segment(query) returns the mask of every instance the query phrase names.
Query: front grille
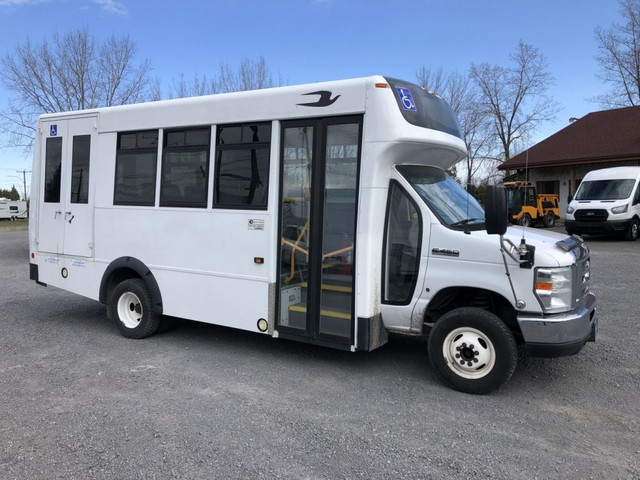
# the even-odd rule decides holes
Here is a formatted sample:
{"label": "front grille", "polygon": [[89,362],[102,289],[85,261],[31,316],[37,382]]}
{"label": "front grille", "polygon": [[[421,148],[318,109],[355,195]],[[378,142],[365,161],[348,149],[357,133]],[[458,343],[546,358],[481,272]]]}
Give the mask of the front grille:
{"label": "front grille", "polygon": [[599,222],[606,221],[608,217],[608,213],[607,210],[599,209],[579,209],[574,212],[574,218],[579,221],[586,222]]}

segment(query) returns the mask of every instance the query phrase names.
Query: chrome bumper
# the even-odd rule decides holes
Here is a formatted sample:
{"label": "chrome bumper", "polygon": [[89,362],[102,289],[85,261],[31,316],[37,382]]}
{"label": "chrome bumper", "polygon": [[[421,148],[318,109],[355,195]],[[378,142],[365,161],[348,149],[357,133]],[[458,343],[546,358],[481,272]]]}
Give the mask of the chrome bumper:
{"label": "chrome bumper", "polygon": [[533,356],[555,357],[575,354],[579,352],[587,341],[595,341],[598,325],[598,320],[596,312],[596,297],[592,292],[588,292],[584,305],[581,309],[561,314],[543,317],[524,314],[519,315],[517,320],[529,353]]}

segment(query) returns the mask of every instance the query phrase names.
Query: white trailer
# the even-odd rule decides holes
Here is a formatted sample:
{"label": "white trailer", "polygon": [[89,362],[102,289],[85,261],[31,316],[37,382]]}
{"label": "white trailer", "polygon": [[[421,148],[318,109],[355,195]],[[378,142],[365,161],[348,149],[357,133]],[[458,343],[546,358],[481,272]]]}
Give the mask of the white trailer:
{"label": "white trailer", "polygon": [[22,200],[11,200],[4,198],[0,198],[0,220],[4,219],[15,220],[23,218],[27,218],[27,202]]}
{"label": "white trailer", "polygon": [[33,170],[30,227],[31,279],[101,301],[123,335],[140,339],[161,329],[166,315],[353,351],[371,351],[387,342],[387,331],[418,335],[430,333],[429,354],[437,372],[454,388],[475,393],[491,392],[511,376],[517,360],[516,342],[524,342],[533,354],[558,355],[576,353],[596,333],[595,296],[590,292],[588,251],[582,242],[557,234],[528,232],[533,245],[520,247],[522,259],[511,251],[522,230],[498,236],[487,234],[482,207],[443,171],[466,156],[465,143],[453,111],[441,98],[411,83],[380,76],[47,115],[39,119]]}

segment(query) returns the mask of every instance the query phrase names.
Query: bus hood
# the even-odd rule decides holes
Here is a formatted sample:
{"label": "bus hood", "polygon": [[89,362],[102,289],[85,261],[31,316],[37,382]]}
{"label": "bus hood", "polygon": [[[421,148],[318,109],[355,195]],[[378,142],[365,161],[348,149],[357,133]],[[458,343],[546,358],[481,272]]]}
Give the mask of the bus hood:
{"label": "bus hood", "polygon": [[[428,251],[430,256],[442,258],[455,259],[468,262],[495,263],[502,264],[504,260],[500,250],[500,237],[496,235],[490,235],[484,230],[471,231],[467,234],[461,231],[448,229],[437,222],[431,225],[431,232]],[[527,245],[535,247],[535,266],[564,266],[573,264],[578,256],[583,256],[584,252],[575,253],[577,248],[587,248],[581,240],[553,231],[515,226],[510,226],[504,236],[505,249],[509,247],[508,240],[518,247],[523,237]],[[507,257],[508,265],[517,266],[515,261]],[[517,257],[517,250],[513,252]]]}
{"label": "bus hood", "polygon": [[570,265],[575,262],[577,256],[583,256],[583,252],[576,252],[576,249],[586,249],[587,247],[581,239],[557,232],[548,230],[512,226],[507,229],[504,238],[509,240],[516,245],[520,244],[523,237],[527,245],[535,246],[535,265],[538,266],[561,266]]}

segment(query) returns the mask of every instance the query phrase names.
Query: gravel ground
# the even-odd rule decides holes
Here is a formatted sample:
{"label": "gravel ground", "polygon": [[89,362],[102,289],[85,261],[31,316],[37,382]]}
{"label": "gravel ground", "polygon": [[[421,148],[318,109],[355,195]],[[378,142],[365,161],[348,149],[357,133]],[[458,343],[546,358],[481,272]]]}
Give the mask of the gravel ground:
{"label": "gravel ground", "polygon": [[428,365],[426,340],[393,335],[389,344],[374,352],[354,354],[300,344],[214,326],[184,321],[171,331],[140,341],[124,339],[107,319],[104,305],[57,289],[40,287],[28,279],[27,233],[0,227],[0,328],[0,479],[189,479],[222,478],[345,479],[359,478],[640,479],[640,349],[632,340],[638,331],[640,243],[621,242],[610,239],[587,239],[592,251],[592,285],[599,302],[600,328],[598,342],[588,344],[578,356],[556,359],[521,358],[512,380],[498,392],[487,396],[472,396],[450,390],[439,383]]}

